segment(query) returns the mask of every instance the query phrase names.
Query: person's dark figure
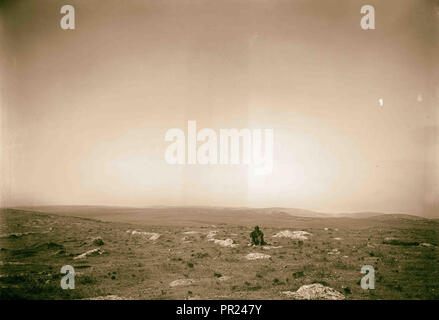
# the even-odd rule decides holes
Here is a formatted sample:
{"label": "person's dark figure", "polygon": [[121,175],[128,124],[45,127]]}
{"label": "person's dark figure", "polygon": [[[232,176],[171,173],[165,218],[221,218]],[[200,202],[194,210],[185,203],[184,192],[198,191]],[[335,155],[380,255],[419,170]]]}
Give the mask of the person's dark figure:
{"label": "person's dark figure", "polygon": [[252,245],[265,245],[264,236],[263,232],[260,230],[258,226],[256,226],[254,230],[250,233],[251,241]]}

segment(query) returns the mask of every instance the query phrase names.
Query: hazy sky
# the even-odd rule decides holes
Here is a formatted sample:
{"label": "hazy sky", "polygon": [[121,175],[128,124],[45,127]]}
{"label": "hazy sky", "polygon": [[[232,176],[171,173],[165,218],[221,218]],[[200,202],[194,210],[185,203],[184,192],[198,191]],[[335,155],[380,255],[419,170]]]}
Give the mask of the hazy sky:
{"label": "hazy sky", "polygon": [[[319,0],[243,0],[223,1],[180,0],[22,1],[2,1],[1,8],[1,125],[2,197],[4,206],[50,204],[90,204],[139,206],[164,205],[281,206],[331,212],[368,211],[397,212],[439,216],[438,72],[438,37],[439,13],[437,1],[409,0]],[[272,128],[274,132],[274,167],[271,175],[257,176],[245,165],[169,165],[163,160],[168,143],[163,139],[168,128],[186,128],[188,120],[196,120],[198,128]],[[69,3],[76,8],[76,30],[61,30],[60,7]],[[374,5],[376,29],[365,31],[360,28],[360,7],[365,4]]]}

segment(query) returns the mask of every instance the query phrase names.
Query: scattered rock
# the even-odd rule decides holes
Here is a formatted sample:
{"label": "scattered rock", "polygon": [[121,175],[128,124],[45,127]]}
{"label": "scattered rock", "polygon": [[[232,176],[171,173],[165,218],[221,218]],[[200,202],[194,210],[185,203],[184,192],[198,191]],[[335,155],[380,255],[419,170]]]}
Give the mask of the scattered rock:
{"label": "scattered rock", "polygon": [[234,241],[232,239],[228,239],[224,240],[213,239],[214,243],[218,244],[225,247],[236,247],[239,245],[235,244],[234,245]]}
{"label": "scattered rock", "polygon": [[295,299],[302,300],[341,300],[345,299],[345,296],[339,292],[331,288],[318,283],[308,285],[302,285],[296,292],[287,291],[281,292],[284,294]]}
{"label": "scattered rock", "polygon": [[333,255],[336,254],[336,255],[340,254],[340,251],[337,249],[333,249],[329,252],[328,253],[329,255]]}
{"label": "scattered rock", "polygon": [[195,231],[185,231],[187,232],[183,232],[183,234],[188,235],[198,234],[201,232]]}
{"label": "scattered rock", "polygon": [[[148,232],[144,232],[133,230],[132,232],[131,230],[131,235],[135,236],[139,236],[143,237],[148,238],[148,240],[154,241],[158,239],[160,236],[160,234],[156,233]],[[126,231],[129,232],[130,230]]]}
{"label": "scattered rock", "polygon": [[207,235],[206,234],[206,238],[210,241],[214,241],[214,237],[215,237],[218,231],[209,231]]}
{"label": "scattered rock", "polygon": [[180,286],[185,286],[190,285],[194,283],[194,280],[192,279],[177,279],[179,280],[175,280],[170,283],[169,286],[173,287]]}
{"label": "scattered rock", "polygon": [[104,251],[99,248],[95,248],[88,251],[75,257],[74,256],[74,260],[83,259],[89,256],[101,255]]}
{"label": "scattered rock", "polygon": [[221,281],[226,281],[231,279],[231,277],[229,276],[222,276],[218,278],[217,279],[217,280],[223,282]]}
{"label": "scattered rock", "polygon": [[266,254],[260,253],[248,253],[250,254],[246,255],[246,259],[249,260],[266,259],[271,258],[271,256]]}
{"label": "scattered rock", "polygon": [[159,234],[155,233],[150,233],[151,237],[150,236],[149,240],[153,240],[153,241],[157,240],[160,236]]}
{"label": "scattered rock", "polygon": [[187,239],[189,238],[185,236],[181,239],[182,243],[186,244],[187,243],[191,243],[193,242]]}
{"label": "scattered rock", "polygon": [[282,246],[273,246],[267,245],[262,247],[264,250],[268,250],[282,248]]}
{"label": "scattered rock", "polygon": [[334,240],[341,241],[343,239],[341,238],[338,237],[334,238]]}
{"label": "scattered rock", "polygon": [[288,238],[302,240],[307,240],[308,238],[307,236],[311,235],[311,234],[305,231],[295,231],[283,230],[285,231],[281,231],[274,235],[272,236],[275,238],[279,238],[283,237]]}
{"label": "scattered rock", "polygon": [[92,243],[95,245],[100,246],[104,245],[103,239],[101,237],[97,237],[93,239],[92,238]]}
{"label": "scattered rock", "polygon": [[422,243],[420,244],[419,245],[419,246],[426,247],[432,247],[433,245],[429,243]]}
{"label": "scattered rock", "polygon": [[209,231],[206,236],[206,237],[208,241],[212,241],[215,243],[225,247],[237,247],[238,245],[234,243],[234,241],[233,240],[229,238],[225,240],[215,239],[215,237],[218,231],[214,230],[213,231]]}

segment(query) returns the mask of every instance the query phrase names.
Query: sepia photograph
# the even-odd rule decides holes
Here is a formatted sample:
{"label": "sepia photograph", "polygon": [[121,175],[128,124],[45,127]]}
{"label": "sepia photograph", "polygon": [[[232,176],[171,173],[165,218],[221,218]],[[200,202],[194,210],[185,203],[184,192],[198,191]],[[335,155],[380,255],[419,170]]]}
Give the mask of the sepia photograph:
{"label": "sepia photograph", "polygon": [[[0,301],[27,300],[153,300],[180,301],[170,314],[207,317],[231,315],[263,316],[265,300],[282,300],[282,304],[300,300],[439,300],[439,0],[11,0],[0,1]],[[223,301],[221,305],[207,305],[205,301]]]}

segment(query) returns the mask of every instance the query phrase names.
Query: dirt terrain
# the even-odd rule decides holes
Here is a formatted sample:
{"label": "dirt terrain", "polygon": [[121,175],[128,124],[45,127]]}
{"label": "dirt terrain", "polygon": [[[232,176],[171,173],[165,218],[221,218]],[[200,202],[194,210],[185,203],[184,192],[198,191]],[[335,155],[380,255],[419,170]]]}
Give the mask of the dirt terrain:
{"label": "dirt terrain", "polygon": [[[3,209],[0,213],[0,299],[247,299],[292,299],[307,288],[323,288],[333,296],[348,299],[439,299],[439,221],[404,215],[381,215],[357,218],[312,216],[300,217],[280,209],[267,212],[257,209],[160,208],[144,209],[102,207],[43,207],[28,209]],[[359,282],[363,276],[360,272],[362,265],[372,265],[375,270],[375,290],[363,290]],[[61,269],[65,265],[73,266],[76,274],[74,290],[64,290],[60,287]],[[251,246],[249,234],[257,224],[263,230],[267,246]]]}

